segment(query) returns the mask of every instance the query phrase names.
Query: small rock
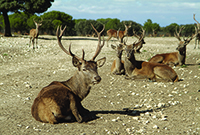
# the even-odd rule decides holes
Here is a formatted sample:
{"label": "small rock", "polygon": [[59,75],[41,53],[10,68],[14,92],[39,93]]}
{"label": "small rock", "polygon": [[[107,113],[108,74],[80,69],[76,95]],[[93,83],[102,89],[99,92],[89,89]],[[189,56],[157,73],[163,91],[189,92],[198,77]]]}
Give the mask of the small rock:
{"label": "small rock", "polygon": [[154,129],[158,129],[160,128],[156,125],[154,125],[153,127]]}

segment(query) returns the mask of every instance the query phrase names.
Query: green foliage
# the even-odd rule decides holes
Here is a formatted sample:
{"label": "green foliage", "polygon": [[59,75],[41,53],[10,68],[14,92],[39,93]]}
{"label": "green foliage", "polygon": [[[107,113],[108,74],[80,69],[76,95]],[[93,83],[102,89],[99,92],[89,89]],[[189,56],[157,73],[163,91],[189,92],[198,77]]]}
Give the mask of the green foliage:
{"label": "green foliage", "polygon": [[44,14],[39,17],[43,18],[43,20],[42,24],[43,24],[41,28],[41,31],[46,32],[50,34],[55,34],[56,30],[58,25],[67,26],[65,31],[65,35],[75,35],[74,29],[75,21],[76,20],[72,20],[72,16],[69,15],[64,13],[64,12],[55,11],[51,11],[51,12],[44,13]]}
{"label": "green foliage", "polygon": [[6,53],[4,53],[3,56],[8,56],[8,54]]}
{"label": "green foliage", "polygon": [[150,33],[152,33],[153,28],[156,32],[160,31],[160,27],[159,24],[155,23],[154,22],[153,24],[151,19],[147,19],[146,23],[145,21],[143,28],[147,31],[145,32],[149,34]]}
{"label": "green foliage", "polygon": [[174,33],[177,26],[177,31],[180,29],[178,27],[179,25],[175,23],[173,23],[168,26],[166,26],[164,30],[168,33],[172,35],[174,35]]}

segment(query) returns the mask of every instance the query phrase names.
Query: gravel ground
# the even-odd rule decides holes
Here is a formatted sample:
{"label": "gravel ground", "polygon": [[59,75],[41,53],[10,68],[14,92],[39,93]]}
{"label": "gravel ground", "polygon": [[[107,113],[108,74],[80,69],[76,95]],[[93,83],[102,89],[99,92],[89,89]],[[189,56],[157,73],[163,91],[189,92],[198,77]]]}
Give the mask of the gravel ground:
{"label": "gravel ground", "polygon": [[[182,81],[174,83],[168,82],[149,82],[145,80],[127,80],[123,78],[126,76],[118,76],[110,74],[110,70],[112,62],[115,58],[115,51],[105,45],[97,59],[106,56],[107,60],[104,66],[98,69],[100,75],[103,80],[98,84],[93,86],[89,95],[82,102],[84,107],[96,114],[97,118],[86,123],[62,123],[53,125],[36,121],[31,115],[31,107],[34,100],[41,89],[49,84],[53,81],[63,81],[68,79],[74,74],[77,69],[73,67],[71,57],[65,54],[59,47],[55,36],[45,36],[41,35],[38,43],[38,47],[35,51],[28,47],[29,38],[25,37],[14,37],[10,38],[0,37],[0,133],[1,135],[10,134],[32,134],[48,134],[56,135],[60,134],[75,135],[97,135],[114,134],[118,135],[139,134],[196,134],[200,134],[200,49],[194,49],[194,39],[187,47],[186,67],[175,67],[174,69]],[[136,60],[146,60],[158,53],[170,52],[174,52],[178,42],[177,38],[171,37],[146,37],[145,40],[146,43],[142,49],[140,54],[136,54]],[[80,56],[84,47],[86,54],[86,59],[90,59],[93,55],[97,45],[97,38],[79,37],[64,37],[62,41],[66,48],[72,43],[72,52]],[[136,39],[129,36],[128,43],[132,43]],[[114,41],[109,41],[110,45]]]}

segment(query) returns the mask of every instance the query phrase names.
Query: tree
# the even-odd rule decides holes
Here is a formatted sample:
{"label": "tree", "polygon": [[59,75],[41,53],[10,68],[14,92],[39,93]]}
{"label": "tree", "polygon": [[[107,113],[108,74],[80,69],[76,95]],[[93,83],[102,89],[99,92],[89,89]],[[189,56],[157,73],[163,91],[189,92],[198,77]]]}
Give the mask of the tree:
{"label": "tree", "polygon": [[[180,26],[179,25],[175,23],[171,23],[170,25],[165,27],[165,31],[170,34],[173,35],[174,35],[175,29],[176,27]],[[177,29],[178,29],[179,28],[177,28]]]}
{"label": "tree", "polygon": [[74,27],[75,23],[75,22],[76,21],[71,18],[73,17],[63,12],[57,11],[53,11],[45,13],[39,17],[42,17],[44,21],[43,20],[43,25],[40,30],[43,31],[44,31],[51,34],[55,34],[55,32],[57,28],[58,25],[67,26],[65,32],[66,35],[71,35],[71,36],[75,35]]}
{"label": "tree", "polygon": [[54,2],[54,0],[0,0],[0,13],[2,13],[4,18],[5,30],[4,36],[11,36],[10,23],[8,16],[8,12],[27,12],[32,14],[37,13],[42,13],[48,9],[51,5],[51,2]]}

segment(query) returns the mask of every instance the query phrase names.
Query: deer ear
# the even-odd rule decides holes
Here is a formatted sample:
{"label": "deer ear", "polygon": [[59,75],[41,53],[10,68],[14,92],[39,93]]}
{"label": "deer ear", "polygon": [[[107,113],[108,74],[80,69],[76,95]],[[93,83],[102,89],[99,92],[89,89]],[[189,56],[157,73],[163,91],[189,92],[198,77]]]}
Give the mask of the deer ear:
{"label": "deer ear", "polygon": [[101,67],[105,64],[106,60],[106,57],[104,57],[96,61],[97,63],[97,67]]}
{"label": "deer ear", "polygon": [[115,50],[116,48],[117,47],[111,44],[111,48]]}
{"label": "deer ear", "polygon": [[79,67],[81,64],[77,58],[75,57],[72,58],[72,63],[74,66],[75,67]]}

